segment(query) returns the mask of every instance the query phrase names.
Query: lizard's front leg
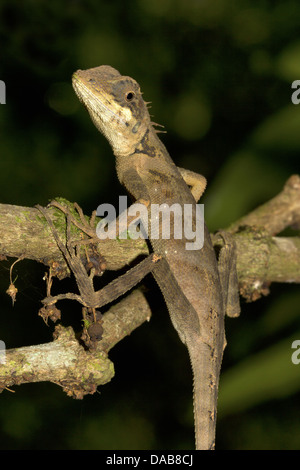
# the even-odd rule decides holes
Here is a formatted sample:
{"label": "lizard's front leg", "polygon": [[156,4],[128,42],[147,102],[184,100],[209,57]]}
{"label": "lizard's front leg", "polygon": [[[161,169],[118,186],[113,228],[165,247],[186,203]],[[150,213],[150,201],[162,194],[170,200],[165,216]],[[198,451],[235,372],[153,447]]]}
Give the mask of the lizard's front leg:
{"label": "lizard's front leg", "polygon": [[[162,258],[155,254],[151,254],[137,265],[105,286],[97,292],[94,291],[92,275],[88,274],[80,258],[74,247],[68,247],[69,243],[67,240],[67,246],[64,245],[57,232],[52,221],[47,212],[42,206],[36,206],[42,212],[48,223],[58,246],[64,255],[69,266],[75,276],[80,295],[70,293],[62,294],[55,296],[49,296],[42,302],[47,306],[52,306],[59,300],[67,299],[76,300],[86,307],[93,308],[101,307],[115,300],[135,286],[139,282],[149,273],[154,270],[158,261]],[[67,234],[69,234],[69,222],[67,217]]]}
{"label": "lizard's front leg", "polygon": [[[111,221],[106,220],[106,218],[102,219],[98,224],[96,230],[97,235],[101,240],[110,239],[114,239],[118,237],[122,237],[125,232],[125,238],[129,237],[127,232],[128,232],[131,226],[139,221],[142,225],[144,220],[143,214],[148,219],[147,211],[151,201],[145,199],[139,198],[134,204],[122,212],[115,220]],[[102,213],[97,213],[97,215],[102,216]],[[139,212],[139,215],[136,213]],[[129,236],[130,238],[130,231]]]}
{"label": "lizard's front leg", "polygon": [[205,190],[207,182],[206,178],[202,175],[189,170],[183,168],[177,167],[181,174],[181,175],[186,183],[190,188],[192,194],[196,202],[198,202]]}

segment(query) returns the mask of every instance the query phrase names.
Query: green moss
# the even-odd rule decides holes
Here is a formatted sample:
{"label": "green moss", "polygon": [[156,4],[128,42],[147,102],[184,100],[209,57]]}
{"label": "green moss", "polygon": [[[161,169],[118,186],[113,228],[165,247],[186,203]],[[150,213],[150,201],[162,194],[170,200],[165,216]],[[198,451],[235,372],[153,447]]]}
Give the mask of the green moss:
{"label": "green moss", "polygon": [[25,211],[21,211],[21,213],[25,219],[30,220],[31,220],[32,213],[30,212],[32,211],[28,211],[24,210]]}

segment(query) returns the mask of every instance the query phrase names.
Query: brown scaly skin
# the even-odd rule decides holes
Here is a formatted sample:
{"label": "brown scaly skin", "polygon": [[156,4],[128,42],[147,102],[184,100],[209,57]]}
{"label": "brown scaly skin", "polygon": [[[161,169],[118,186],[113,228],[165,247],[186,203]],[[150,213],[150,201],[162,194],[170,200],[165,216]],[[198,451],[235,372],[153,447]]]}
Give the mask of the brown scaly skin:
{"label": "brown scaly skin", "polygon": [[[181,339],[188,349],[194,376],[194,409],[196,444],[196,449],[213,449],[215,444],[215,432],[218,386],[222,356],[225,343],[224,322],[227,294],[222,291],[227,288],[229,280],[228,270],[224,269],[219,273],[215,254],[207,228],[205,226],[204,245],[200,250],[186,250],[186,238],[176,239],[171,234],[171,239],[154,239],[149,236],[153,251],[162,258],[162,262],[158,263],[153,273],[165,299],[172,322]],[[95,125],[111,144],[115,156],[118,178],[135,200],[155,204],[190,204],[195,212],[196,201],[205,189],[205,179],[177,168],[157,135],[149,116],[147,106],[142,97],[139,86],[132,78],[124,76],[110,66],[101,66],[84,71],[79,69],[73,76],[73,86],[77,95],[88,111]],[[191,190],[183,178],[182,173],[195,186]],[[238,314],[238,308],[233,310],[233,315]],[[151,220],[151,213],[149,209],[149,228]]]}

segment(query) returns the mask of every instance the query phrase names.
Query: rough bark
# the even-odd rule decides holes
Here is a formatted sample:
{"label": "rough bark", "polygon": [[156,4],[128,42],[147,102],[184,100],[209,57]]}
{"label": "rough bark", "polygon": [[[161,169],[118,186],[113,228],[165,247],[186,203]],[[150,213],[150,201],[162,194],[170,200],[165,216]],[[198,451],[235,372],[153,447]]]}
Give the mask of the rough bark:
{"label": "rough bark", "polygon": [[86,394],[91,394],[95,392],[98,386],[109,382],[115,374],[113,364],[108,357],[108,353],[111,348],[143,323],[150,320],[151,312],[150,307],[141,291],[135,290],[115,306],[111,307],[103,318],[103,337],[98,343],[97,348],[91,351],[87,350],[75,335],[72,327],[56,326],[53,341],[49,343],[7,350],[0,364],[0,389],[8,389],[12,386],[30,382],[36,382],[49,381],[61,386],[68,395],[77,398],[82,398]]}
{"label": "rough bark", "polygon": [[[68,395],[81,399],[86,393],[94,393],[98,385],[108,382],[113,376],[113,366],[106,353],[118,342],[149,318],[151,314],[147,301],[141,292],[137,290],[130,294],[107,312],[103,319],[103,336],[96,348],[91,351],[87,350],[75,336],[72,328],[56,327],[54,342],[40,345],[20,348],[6,351],[5,364],[0,356],[0,388],[4,389],[19,384],[28,382],[49,381],[61,385]],[[241,295],[249,301],[257,300],[261,295],[267,295],[272,282],[300,283],[300,236],[275,236],[288,227],[300,229],[300,176],[292,175],[280,193],[268,202],[233,224],[227,229],[234,237],[237,250],[237,269]],[[61,279],[69,274],[69,269],[62,254],[55,241],[48,225],[38,209],[0,204],[0,256],[7,256],[20,259],[27,258],[43,263],[51,268],[53,274]],[[92,248],[105,258],[107,270],[117,270],[127,266],[136,258],[148,254],[147,243],[142,240],[118,240],[100,241]],[[59,209],[51,207],[49,213],[62,239],[66,240],[66,217]],[[72,236],[82,243],[82,259],[86,256],[84,240],[88,238],[87,233],[82,231],[81,221],[78,216],[78,227],[72,226]],[[59,200],[76,216],[73,205],[67,201]],[[16,295],[12,283],[9,287],[11,296]],[[95,219],[94,227],[99,220]]]}

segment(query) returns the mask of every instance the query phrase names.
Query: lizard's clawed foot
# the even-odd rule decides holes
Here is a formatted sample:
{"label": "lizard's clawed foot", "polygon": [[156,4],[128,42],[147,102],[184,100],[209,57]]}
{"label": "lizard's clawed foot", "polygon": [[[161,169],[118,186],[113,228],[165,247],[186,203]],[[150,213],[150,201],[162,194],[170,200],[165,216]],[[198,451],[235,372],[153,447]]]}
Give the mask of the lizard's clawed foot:
{"label": "lizard's clawed foot", "polygon": [[75,211],[71,211],[70,205],[65,204],[65,205],[56,200],[52,200],[48,205],[48,207],[55,207],[65,214],[75,226],[88,235],[93,239],[96,238],[95,222],[96,212],[94,210],[89,220],[85,217],[81,208],[75,201],[73,206],[78,215],[80,220],[76,217],[74,213]]}
{"label": "lizard's clawed foot", "polygon": [[[95,223],[96,212],[94,210],[89,220],[85,217],[81,208],[75,201],[73,205],[80,219],[74,215],[68,205],[62,204],[54,199],[48,206],[51,207],[55,207],[61,211],[66,215],[68,227],[69,228],[71,223],[89,236],[91,238],[85,239],[83,238],[79,240],[71,240],[69,236],[67,238],[67,246],[70,250],[74,247],[78,249],[78,247],[83,246],[85,251],[86,259],[85,267],[92,276],[101,276],[106,268],[106,262],[104,257],[100,255],[97,249],[97,245],[100,239],[96,236]],[[86,245],[90,245],[87,251]]]}
{"label": "lizard's clawed foot", "polygon": [[42,213],[48,223],[54,238],[76,280],[80,295],[72,293],[59,294],[55,296],[51,296],[52,278],[54,272],[51,266],[49,274],[45,275],[45,279],[47,283],[47,296],[42,300],[43,306],[39,312],[47,325],[49,317],[54,323],[61,318],[61,312],[55,305],[57,301],[66,299],[71,300],[75,300],[82,304],[87,310],[92,312],[92,319],[88,330],[86,327],[86,334],[89,339],[90,345],[95,344],[96,338],[100,338],[100,326],[99,322],[100,315],[93,306],[95,303],[95,292],[93,286],[93,276],[102,274],[106,266],[104,258],[99,255],[91,239],[87,240],[90,243],[89,250],[84,243],[84,247],[85,258],[80,247],[82,240],[71,240],[71,222],[82,230],[84,224],[84,231],[90,236],[92,235],[91,226],[87,223],[80,207],[76,204],[76,209],[79,214],[82,223],[80,224],[68,207],[63,205],[54,200],[50,205],[59,209],[66,215],[66,242],[61,238],[50,217],[45,208],[38,206],[37,207]]}

